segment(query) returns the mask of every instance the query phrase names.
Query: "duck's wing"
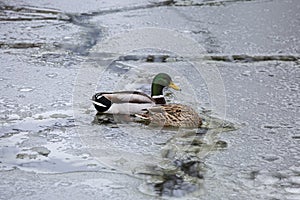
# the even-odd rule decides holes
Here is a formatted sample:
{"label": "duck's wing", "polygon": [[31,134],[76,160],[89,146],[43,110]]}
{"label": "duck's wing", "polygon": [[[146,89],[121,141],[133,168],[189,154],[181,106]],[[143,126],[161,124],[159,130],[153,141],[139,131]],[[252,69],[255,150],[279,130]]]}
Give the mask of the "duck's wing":
{"label": "duck's wing", "polygon": [[179,104],[167,104],[165,105],[155,106],[145,109],[146,112],[150,114],[163,113],[175,115],[180,115],[180,113],[185,111],[186,110],[184,106]]}
{"label": "duck's wing", "polygon": [[146,104],[153,104],[154,102],[154,101],[151,97],[144,93],[137,91],[121,91],[119,92],[107,92],[97,93],[98,96],[104,96],[108,99],[113,103],[120,103],[118,104],[127,103]]}
{"label": "duck's wing", "polygon": [[149,125],[162,127],[165,126],[170,126],[169,122],[167,121],[173,117],[171,112],[170,111],[172,107],[171,105],[163,105],[159,106],[155,106],[144,109],[142,110],[144,111],[138,114],[135,114],[135,117],[137,117],[137,121],[144,123]]}
{"label": "duck's wing", "polygon": [[150,124],[150,123],[155,126],[174,127],[198,127],[201,125],[202,121],[199,115],[190,107],[185,105],[177,104],[168,104],[166,105],[156,106],[148,108],[143,110],[144,112],[145,113],[136,114],[135,116],[139,119],[148,124]]}

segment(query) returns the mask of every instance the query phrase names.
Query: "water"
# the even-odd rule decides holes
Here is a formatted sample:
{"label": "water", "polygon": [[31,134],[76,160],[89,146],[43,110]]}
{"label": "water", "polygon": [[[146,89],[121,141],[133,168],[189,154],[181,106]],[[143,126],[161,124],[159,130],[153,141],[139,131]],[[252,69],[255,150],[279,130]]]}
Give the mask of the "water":
{"label": "water", "polygon": [[[166,198],[176,197],[180,199],[299,199],[300,160],[299,155],[299,48],[298,1],[185,1],[153,3],[145,1],[104,2],[100,4],[92,0],[87,3],[77,1],[67,4],[60,1],[42,2],[2,1],[2,10],[0,38],[1,53],[0,148],[1,198],[6,199],[63,199],[67,198],[80,199],[108,198],[119,199],[155,199],[160,195]],[[167,90],[169,102],[183,102],[194,107],[205,116],[210,115],[214,116],[213,120],[207,119],[213,127],[202,130],[161,130],[134,123],[112,123],[98,118],[90,101],[92,94],[97,91],[132,89],[150,93],[150,81],[157,71],[167,71],[182,88],[182,92]],[[166,37],[156,45],[166,44],[177,50],[152,48],[146,45],[147,38],[127,37],[128,47],[132,47],[130,39],[135,38],[144,43],[139,49],[130,49],[125,53],[103,51],[105,39],[128,34],[133,28],[150,27],[175,30],[196,42],[205,50],[200,54],[185,48],[182,36],[172,44],[168,43]],[[201,63],[201,74],[194,69],[195,63]],[[226,118],[226,123],[220,125],[220,118]],[[181,55],[177,52],[192,52],[188,55]]]}

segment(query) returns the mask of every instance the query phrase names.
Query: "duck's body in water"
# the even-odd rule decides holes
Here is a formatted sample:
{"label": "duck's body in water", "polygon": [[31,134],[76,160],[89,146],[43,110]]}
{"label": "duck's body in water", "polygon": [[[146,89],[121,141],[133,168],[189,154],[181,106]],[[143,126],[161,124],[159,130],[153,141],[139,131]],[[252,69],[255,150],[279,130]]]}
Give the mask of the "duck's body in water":
{"label": "duck's body in water", "polygon": [[180,104],[168,104],[167,106],[163,93],[163,89],[166,87],[170,87],[176,90],[180,90],[178,86],[173,83],[171,78],[168,74],[162,73],[158,73],[154,78],[152,83],[151,92],[151,97],[141,92],[137,91],[104,92],[97,93],[92,97],[92,101],[98,113],[102,113],[124,115],[131,115],[136,117],[137,121],[146,123],[154,126],[167,127],[186,127],[184,128],[193,127],[200,127],[202,123],[202,120],[199,115],[195,110],[188,106]]}
{"label": "duck's body in water", "polygon": [[99,113],[118,114],[133,114],[141,112],[144,109],[157,105],[162,105],[166,104],[166,102],[163,93],[163,89],[166,87],[170,87],[176,90],[180,90],[180,88],[174,84],[171,78],[168,74],[162,73],[158,73],[154,78],[152,83],[151,92],[151,97],[144,93],[137,91],[130,91],[108,92],[103,92],[97,93],[92,97],[92,101],[96,109]]}

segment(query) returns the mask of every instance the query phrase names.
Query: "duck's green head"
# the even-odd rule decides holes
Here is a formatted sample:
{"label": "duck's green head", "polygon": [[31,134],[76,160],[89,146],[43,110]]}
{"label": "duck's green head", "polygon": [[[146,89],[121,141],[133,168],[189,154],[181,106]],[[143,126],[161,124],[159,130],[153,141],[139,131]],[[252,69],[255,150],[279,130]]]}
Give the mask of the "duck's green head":
{"label": "duck's green head", "polygon": [[156,96],[163,95],[163,89],[164,87],[168,87],[172,88],[176,90],[180,90],[180,88],[175,84],[173,82],[171,78],[168,74],[164,73],[158,73],[154,78],[152,83],[151,96]]}

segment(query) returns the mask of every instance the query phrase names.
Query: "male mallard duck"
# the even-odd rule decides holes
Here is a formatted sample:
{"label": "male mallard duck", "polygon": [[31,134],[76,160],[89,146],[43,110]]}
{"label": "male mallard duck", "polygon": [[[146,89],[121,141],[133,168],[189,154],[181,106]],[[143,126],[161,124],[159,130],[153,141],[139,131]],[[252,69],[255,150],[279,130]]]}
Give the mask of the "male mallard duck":
{"label": "male mallard duck", "polygon": [[170,87],[176,90],[181,90],[178,86],[174,84],[171,78],[168,74],[162,73],[158,73],[154,78],[152,82],[151,93],[151,97],[141,92],[135,91],[106,92],[97,93],[92,97],[92,101],[96,109],[99,113],[120,114],[131,114],[140,113],[144,109],[154,106],[157,104],[165,104],[166,102],[163,93],[163,89],[166,87]]}
{"label": "male mallard duck", "polygon": [[140,121],[141,121],[152,126],[165,127],[174,127],[193,128],[200,127],[202,124],[202,120],[198,113],[190,107],[185,105],[177,104],[170,104],[166,105],[156,106],[144,109],[145,113],[136,114],[134,115],[140,119]]}

